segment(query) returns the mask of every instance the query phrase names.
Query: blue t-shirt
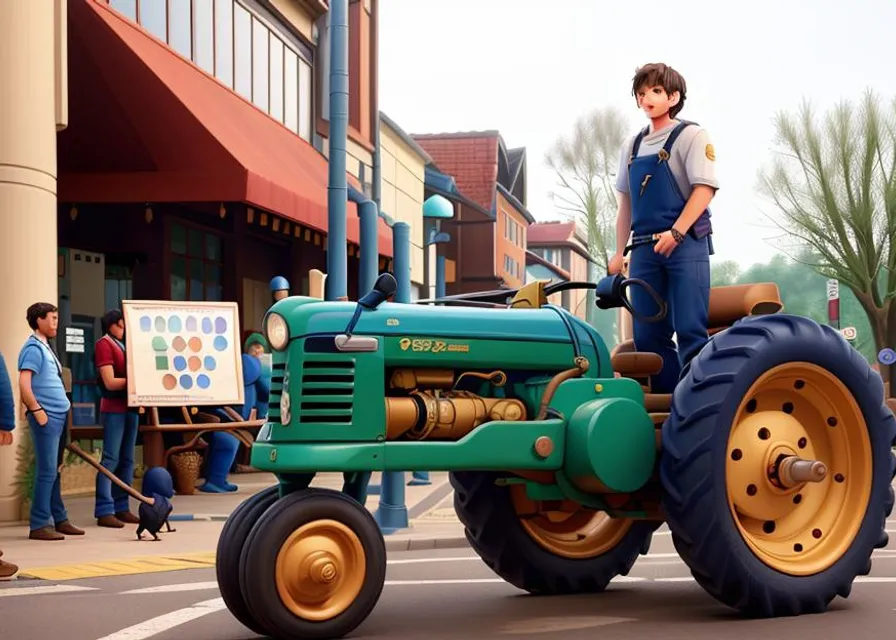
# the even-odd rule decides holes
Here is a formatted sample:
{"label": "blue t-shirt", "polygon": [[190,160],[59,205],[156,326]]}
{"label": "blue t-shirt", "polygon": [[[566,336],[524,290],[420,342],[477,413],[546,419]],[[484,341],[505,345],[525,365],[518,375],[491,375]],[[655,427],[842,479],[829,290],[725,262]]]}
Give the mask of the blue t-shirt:
{"label": "blue t-shirt", "polygon": [[48,413],[59,416],[66,415],[71,406],[65,391],[61,374],[61,365],[50,347],[35,337],[31,335],[26,341],[19,355],[18,364],[19,371],[28,370],[33,372],[31,386],[35,397],[40,406]]}
{"label": "blue t-shirt", "polygon": [[0,354],[0,430],[11,431],[15,429],[15,409],[13,391],[8,371],[2,354]]}

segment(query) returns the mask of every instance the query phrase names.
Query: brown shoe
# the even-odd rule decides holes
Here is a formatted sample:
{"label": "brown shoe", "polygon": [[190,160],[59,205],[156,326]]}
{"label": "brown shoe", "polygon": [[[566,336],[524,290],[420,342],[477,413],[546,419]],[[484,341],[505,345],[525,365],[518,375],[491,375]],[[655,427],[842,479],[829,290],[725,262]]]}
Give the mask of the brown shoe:
{"label": "brown shoe", "polygon": [[115,514],[115,518],[116,518],[123,523],[132,524],[139,524],[139,518],[134,514],[128,511],[120,512]]}
{"label": "brown shoe", "polygon": [[4,581],[13,579],[16,575],[19,569],[16,565],[0,560],[0,581]]}
{"label": "brown shoe", "polygon": [[65,536],[54,530],[52,526],[47,526],[35,530],[31,530],[28,537],[33,540],[42,540],[47,541],[60,540],[64,540]]}
{"label": "brown shoe", "polygon": [[124,523],[117,518],[113,515],[106,515],[98,518],[97,521],[97,525],[101,527],[114,528],[119,528],[119,529],[124,527]]}
{"label": "brown shoe", "polygon": [[80,536],[85,534],[85,532],[71,524],[69,520],[64,520],[66,521],[61,522],[56,525],[56,531],[63,534],[68,535]]}

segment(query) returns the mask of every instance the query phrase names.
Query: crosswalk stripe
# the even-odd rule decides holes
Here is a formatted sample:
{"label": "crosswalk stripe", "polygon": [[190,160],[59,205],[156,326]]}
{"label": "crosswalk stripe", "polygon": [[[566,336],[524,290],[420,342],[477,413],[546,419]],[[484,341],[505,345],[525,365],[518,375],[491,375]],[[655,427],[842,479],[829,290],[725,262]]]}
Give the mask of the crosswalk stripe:
{"label": "crosswalk stripe", "polygon": [[0,597],[7,597],[37,595],[59,593],[90,591],[98,590],[98,588],[72,585],[53,585],[49,586],[21,587],[15,587],[0,589]]}
{"label": "crosswalk stripe", "polygon": [[227,609],[222,597],[200,602],[188,607],[155,617],[105,636],[98,640],[143,640],[192,621],[203,616]]}
{"label": "crosswalk stripe", "polygon": [[205,581],[207,582],[186,583],[180,584],[166,585],[136,589],[120,592],[120,595],[146,594],[161,593],[167,593],[193,591],[200,590],[217,589],[218,585],[217,581]]}

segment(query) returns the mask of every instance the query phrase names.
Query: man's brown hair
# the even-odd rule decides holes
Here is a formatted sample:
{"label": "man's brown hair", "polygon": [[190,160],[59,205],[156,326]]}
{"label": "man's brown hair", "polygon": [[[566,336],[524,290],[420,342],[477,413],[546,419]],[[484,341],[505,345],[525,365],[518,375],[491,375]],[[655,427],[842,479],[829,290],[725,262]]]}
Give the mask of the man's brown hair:
{"label": "man's brown hair", "polygon": [[672,107],[669,112],[670,117],[674,118],[683,108],[686,97],[686,83],[682,75],[671,67],[663,63],[649,63],[637,69],[632,84],[632,95],[636,97],[639,89],[644,86],[658,86],[663,88],[669,96],[677,91],[680,96],[677,104]]}

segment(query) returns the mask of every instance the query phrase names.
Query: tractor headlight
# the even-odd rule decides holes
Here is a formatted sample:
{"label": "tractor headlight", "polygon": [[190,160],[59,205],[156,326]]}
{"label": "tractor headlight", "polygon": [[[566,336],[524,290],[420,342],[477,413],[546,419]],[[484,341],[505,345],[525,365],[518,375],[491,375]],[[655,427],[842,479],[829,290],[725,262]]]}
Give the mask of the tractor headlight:
{"label": "tractor headlight", "polygon": [[267,317],[265,326],[268,342],[273,350],[281,351],[285,349],[289,341],[289,333],[288,326],[284,318],[280,315],[276,313],[270,313]]}

